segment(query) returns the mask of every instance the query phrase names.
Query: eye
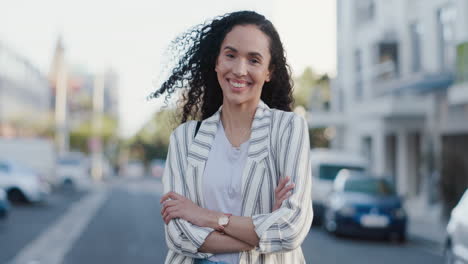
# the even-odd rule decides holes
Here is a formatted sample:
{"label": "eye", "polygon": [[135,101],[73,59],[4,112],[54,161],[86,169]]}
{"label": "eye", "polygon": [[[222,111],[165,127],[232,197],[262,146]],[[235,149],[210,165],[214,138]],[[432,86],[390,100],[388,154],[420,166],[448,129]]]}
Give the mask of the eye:
{"label": "eye", "polygon": [[225,55],[227,56],[226,57],[230,58],[234,58],[234,55],[229,53]]}
{"label": "eye", "polygon": [[250,62],[254,64],[257,64],[261,62],[257,59],[253,58],[254,59],[250,59]]}

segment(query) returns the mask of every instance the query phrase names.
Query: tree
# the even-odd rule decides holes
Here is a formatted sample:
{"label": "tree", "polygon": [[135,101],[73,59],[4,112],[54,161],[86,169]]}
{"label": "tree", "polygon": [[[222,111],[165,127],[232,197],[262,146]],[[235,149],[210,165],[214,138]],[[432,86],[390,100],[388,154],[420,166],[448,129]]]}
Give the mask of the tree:
{"label": "tree", "polygon": [[[130,155],[133,153],[139,153],[137,157],[131,156],[130,158],[143,158],[147,162],[155,158],[162,159],[166,159],[170,135],[177,123],[175,117],[176,114],[174,109],[166,109],[159,112],[155,113],[153,117],[145,124],[129,142],[130,151]],[[134,149],[138,149],[138,151],[131,151]]]}
{"label": "tree", "polygon": [[[295,85],[294,87],[293,96],[295,101],[294,108],[301,106],[310,111],[325,111],[329,109],[330,93],[329,76],[326,74],[321,75],[316,73],[308,66],[299,77],[295,77],[294,80]],[[310,141],[311,147],[329,147],[329,141],[325,134],[325,128],[309,129]]]}
{"label": "tree", "polygon": [[[88,143],[89,139],[93,137],[92,125],[92,121],[88,120],[79,125],[79,126],[70,132],[70,149],[80,150],[81,152],[88,153]],[[102,115],[102,129],[97,136],[101,138],[104,146],[108,143],[113,140],[115,141],[117,138],[118,123],[115,119],[107,115]]]}
{"label": "tree", "polygon": [[293,95],[295,102],[294,107],[303,106],[307,110],[309,105],[309,100],[311,92],[317,81],[318,77],[316,73],[308,66],[299,77],[294,77],[294,86]]}

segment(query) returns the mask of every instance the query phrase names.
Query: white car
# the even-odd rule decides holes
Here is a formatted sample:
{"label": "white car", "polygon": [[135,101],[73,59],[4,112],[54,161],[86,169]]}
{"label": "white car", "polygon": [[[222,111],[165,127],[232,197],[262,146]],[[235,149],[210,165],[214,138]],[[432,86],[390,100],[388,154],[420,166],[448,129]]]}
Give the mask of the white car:
{"label": "white car", "polygon": [[468,189],[466,189],[464,194],[457,205],[452,211],[447,227],[447,233],[448,235],[446,243],[445,258],[445,263],[451,264],[460,263],[468,263]]}
{"label": "white car", "polygon": [[88,162],[85,155],[81,153],[77,152],[70,152],[63,156],[58,159],[57,164],[57,175],[59,183],[63,186],[71,187],[86,188],[90,183],[90,176],[88,170]]}
{"label": "white car", "polygon": [[339,171],[343,169],[347,169],[353,171],[359,171],[363,172],[367,170],[368,164],[367,160],[359,155],[359,154],[327,149],[314,149],[310,151],[310,156],[312,175],[312,196],[314,216],[314,223],[321,224],[324,216],[328,197],[332,191],[333,187],[333,183]]}
{"label": "white car", "polygon": [[9,199],[16,202],[38,202],[43,201],[50,192],[50,186],[47,181],[32,170],[20,164],[10,160],[0,160],[0,188],[5,190]]}
{"label": "white car", "polygon": [[40,175],[41,179],[45,179],[49,184],[50,186],[54,186],[58,184],[56,174],[56,153],[53,141],[39,138],[0,138],[0,160],[14,160],[20,164],[32,169],[36,173]]}
{"label": "white car", "polygon": [[135,160],[131,160],[133,161],[129,161],[123,168],[123,173],[125,177],[134,178],[139,178],[144,176],[145,174],[145,169],[144,165],[141,161]]}

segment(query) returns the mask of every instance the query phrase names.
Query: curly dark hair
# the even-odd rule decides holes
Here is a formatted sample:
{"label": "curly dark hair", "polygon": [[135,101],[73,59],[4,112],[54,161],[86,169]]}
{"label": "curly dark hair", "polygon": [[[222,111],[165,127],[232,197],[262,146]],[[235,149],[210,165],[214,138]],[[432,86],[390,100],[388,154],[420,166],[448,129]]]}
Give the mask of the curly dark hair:
{"label": "curly dark hair", "polygon": [[183,89],[182,96],[178,103],[182,106],[181,123],[191,120],[203,120],[214,114],[222,104],[223,99],[222,90],[218,81],[215,67],[222,43],[226,35],[237,25],[255,25],[265,34],[269,37],[271,58],[269,68],[272,73],[271,81],[265,83],[262,89],[261,98],[269,107],[285,111],[291,111],[291,106],[293,102],[292,93],[293,84],[290,67],[287,63],[283,46],[278,33],[272,23],[262,15],[252,11],[240,11],[223,15],[203,24],[194,27],[176,38],[172,43],[170,48],[175,54],[177,62],[170,75],[163,83],[160,88],[150,95],[150,98],[157,98],[166,93],[165,101],[167,105],[168,100],[177,88]]}

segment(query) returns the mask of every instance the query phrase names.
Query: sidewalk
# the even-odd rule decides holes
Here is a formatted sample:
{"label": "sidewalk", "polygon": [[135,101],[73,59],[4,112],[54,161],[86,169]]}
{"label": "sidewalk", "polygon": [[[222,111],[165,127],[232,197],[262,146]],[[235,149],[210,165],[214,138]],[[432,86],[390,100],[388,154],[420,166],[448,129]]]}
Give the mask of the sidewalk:
{"label": "sidewalk", "polygon": [[446,228],[447,222],[443,219],[440,205],[430,205],[421,199],[415,198],[417,199],[406,200],[405,205],[406,211],[408,215],[408,219],[407,234],[410,239],[419,240],[431,244],[439,249],[443,249],[446,237]]}

